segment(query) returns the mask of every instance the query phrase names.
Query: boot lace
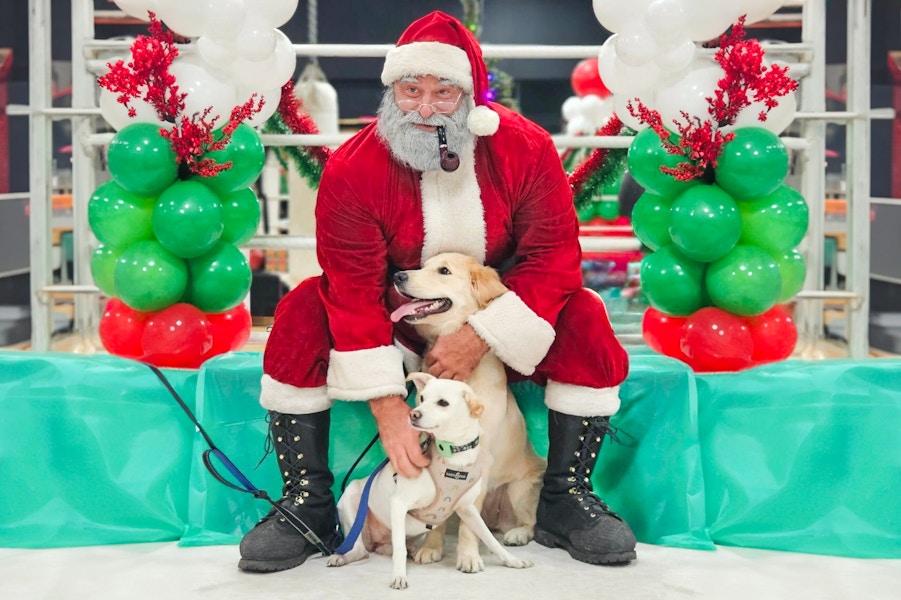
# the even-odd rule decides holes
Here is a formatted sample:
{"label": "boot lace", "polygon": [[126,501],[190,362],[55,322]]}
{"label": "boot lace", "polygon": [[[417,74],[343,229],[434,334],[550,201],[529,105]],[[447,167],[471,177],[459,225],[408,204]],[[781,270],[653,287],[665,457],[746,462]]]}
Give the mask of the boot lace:
{"label": "boot lace", "polygon": [[583,418],[582,424],[585,428],[579,439],[581,443],[579,450],[575,452],[576,463],[570,467],[571,474],[566,480],[573,485],[568,490],[569,494],[575,496],[582,509],[587,512],[591,518],[595,518],[602,514],[616,515],[608,505],[594,493],[593,487],[590,479],[591,471],[597,460],[597,455],[605,435],[609,435],[613,440],[618,441],[616,428],[610,425],[608,417]]}

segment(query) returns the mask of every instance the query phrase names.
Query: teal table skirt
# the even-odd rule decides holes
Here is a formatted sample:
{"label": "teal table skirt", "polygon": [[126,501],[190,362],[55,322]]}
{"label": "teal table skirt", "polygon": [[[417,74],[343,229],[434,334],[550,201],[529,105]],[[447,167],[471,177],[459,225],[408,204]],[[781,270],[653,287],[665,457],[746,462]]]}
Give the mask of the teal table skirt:
{"label": "teal table skirt", "polygon": [[[630,376],[621,388],[622,409],[611,421],[618,428],[614,440],[606,439],[593,480],[602,497],[631,524],[640,542],[710,550],[717,544],[857,557],[901,557],[901,360],[788,361],[739,373],[694,374],[681,362],[646,351],[633,352]],[[37,548],[176,540],[185,546],[235,543],[269,509],[264,502],[226,487],[209,475],[200,460],[207,444],[166,389],[145,365],[116,357],[0,351],[0,547]],[[162,370],[216,444],[254,484],[278,498],[281,484],[274,456],[265,456],[266,420],[258,401],[262,358],[259,353],[235,353],[211,359],[199,370]],[[376,432],[366,403],[339,402],[334,407],[330,456],[338,494],[347,471]],[[547,453],[547,429],[542,389],[529,382],[513,385],[537,451]],[[376,443],[352,476],[364,477],[384,456]]]}

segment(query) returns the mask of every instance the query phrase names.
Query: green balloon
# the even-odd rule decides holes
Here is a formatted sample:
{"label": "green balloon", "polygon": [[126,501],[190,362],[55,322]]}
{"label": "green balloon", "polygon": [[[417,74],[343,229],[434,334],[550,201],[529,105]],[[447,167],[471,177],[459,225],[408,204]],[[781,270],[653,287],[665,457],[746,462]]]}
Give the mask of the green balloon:
{"label": "green balloon", "polygon": [[251,270],[243,254],[233,245],[218,241],[208,253],[188,261],[190,280],[186,297],[187,301],[206,313],[217,313],[226,311],[238,305],[249,291],[252,278]]}
{"label": "green balloon", "polygon": [[699,262],[712,262],[728,253],[737,243],[741,235],[742,221],[735,201],[717,185],[697,185],[683,192],[672,204],[669,234],[674,244],[688,257]]}
{"label": "green balloon", "polygon": [[[256,130],[242,122],[233,132],[225,147],[221,150],[205,153],[202,158],[213,159],[217,164],[232,163],[231,167],[219,173],[213,177],[200,177],[201,181],[221,195],[250,186],[258,178],[263,166],[265,158],[265,150],[259,135]],[[215,139],[220,139],[223,131],[219,130],[215,135]]]}
{"label": "green balloon", "polygon": [[671,212],[672,200],[651,192],[646,191],[639,198],[633,207],[631,217],[632,227],[635,235],[642,243],[653,251],[657,250],[661,247],[672,243],[669,233],[669,227],[671,219]]}
{"label": "green balloon", "polygon": [[742,316],[754,316],[764,313],[775,305],[781,293],[782,283],[780,271],[775,259],[768,253],[759,247],[739,244],[725,256],[709,265],[705,277],[706,287],[712,302],[718,307],[728,312]]}
{"label": "green balloon", "polygon": [[615,200],[602,200],[596,203],[595,215],[606,221],[613,221],[619,217],[619,203]]}
{"label": "green balloon", "polygon": [[781,185],[776,191],[762,198],[741,203],[739,207],[742,222],[741,243],[757,245],[776,256],[787,252],[799,244],[806,233],[809,219],[809,212],[807,204],[802,195],[788,185]]}
{"label": "green balloon", "polygon": [[735,130],[733,139],[725,144],[714,171],[716,183],[737,200],[743,200],[763,197],[773,192],[781,185],[788,173],[789,166],[787,149],[777,135],[765,129],[757,127],[748,127]]}
{"label": "green balloon", "polygon": [[114,270],[114,285],[116,294],[127,306],[140,311],[157,311],[179,301],[187,287],[188,273],[186,262],[165,249],[157,240],[136,242],[121,253]]}
{"label": "green balloon", "polygon": [[260,204],[257,196],[252,188],[245,188],[225,195],[221,198],[224,227],[220,240],[229,243],[239,246],[250,240],[257,231],[261,218]]}
{"label": "green balloon", "polygon": [[651,306],[664,313],[675,316],[686,316],[705,306],[704,277],[705,265],[687,257],[672,245],[661,248],[645,257],[642,262],[640,270],[641,287]]}
{"label": "green balloon", "polygon": [[196,181],[179,181],[174,183],[162,193],[153,211],[152,220],[153,231],[160,243],[168,250],[180,258],[192,258],[202,255],[210,249],[220,237],[224,229],[223,210],[218,196],[206,186]]}
{"label": "green balloon", "polygon": [[115,266],[122,251],[105,245],[100,243],[92,255],[90,265],[91,274],[94,282],[101,291],[108,296],[115,296],[116,294],[114,279]]}
{"label": "green balloon", "polygon": [[102,244],[123,249],[137,241],[153,239],[153,232],[151,224],[151,216],[155,199],[129,192],[114,181],[108,181],[95,190],[88,203],[88,219],[91,230]]}
{"label": "green balloon", "polygon": [[585,223],[592,220],[595,216],[596,209],[595,206],[595,201],[591,200],[590,201],[583,203],[583,205],[577,209],[577,218],[580,223]]}
{"label": "green balloon", "polygon": [[[680,163],[688,161],[686,157],[669,153],[662,143],[659,137],[652,129],[648,128],[638,133],[632,141],[627,154],[628,169],[634,180],[648,191],[661,195],[674,197],[694,185],[699,184],[698,180],[678,181],[671,175],[664,173],[659,169],[663,166],[673,168],[677,167]],[[676,140],[676,136],[670,139]]]}
{"label": "green balloon", "polygon": [[119,130],[114,136],[108,150],[108,168],[113,179],[125,189],[136,194],[156,197],[178,177],[178,167],[177,158],[168,140],[160,136],[160,126],[148,123],[133,123]]}
{"label": "green balloon", "polygon": [[806,265],[802,254],[797,249],[793,249],[788,252],[781,255],[776,255],[775,259],[780,271],[782,283],[781,291],[776,303],[782,303],[786,302],[796,295],[803,287],[806,276]]}

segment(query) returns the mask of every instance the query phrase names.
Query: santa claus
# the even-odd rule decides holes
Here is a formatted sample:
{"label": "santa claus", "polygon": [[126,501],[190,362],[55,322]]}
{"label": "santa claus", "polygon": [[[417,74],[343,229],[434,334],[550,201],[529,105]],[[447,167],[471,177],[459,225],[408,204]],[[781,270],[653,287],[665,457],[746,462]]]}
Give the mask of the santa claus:
{"label": "santa claus", "polygon": [[[399,301],[391,284],[394,272],[417,268],[429,257],[447,251],[462,252],[498,269],[509,291],[473,317],[458,332],[442,337],[425,358],[424,367],[435,376],[464,379],[489,347],[507,366],[512,379],[530,378],[545,387],[549,435],[548,465],[539,502],[535,539],[543,545],[564,548],[577,560],[595,564],[627,563],[635,557],[635,539],[628,525],[594,494],[590,480],[610,417],[619,409],[618,386],[627,377],[628,357],[614,336],[601,298],[582,286],[577,220],[565,172],[548,132],[518,114],[487,100],[487,70],[476,38],[461,22],[437,11],[412,23],[387,55],[381,78],[387,88],[376,120],[333,153],[322,175],[316,206],[317,252],[323,275],[304,281],[281,300],[265,352],[261,403],[270,413],[270,431],[285,484],[280,508],[263,519],[241,542],[241,570],[266,572],[294,568],[319,549],[309,539],[333,547],[338,536],[328,456],[331,405],[336,401],[368,401],[387,455],[396,471],[411,477],[428,463],[409,424],[405,372],[421,349],[413,333],[389,318]],[[316,534],[303,537],[283,516],[287,510]]]}

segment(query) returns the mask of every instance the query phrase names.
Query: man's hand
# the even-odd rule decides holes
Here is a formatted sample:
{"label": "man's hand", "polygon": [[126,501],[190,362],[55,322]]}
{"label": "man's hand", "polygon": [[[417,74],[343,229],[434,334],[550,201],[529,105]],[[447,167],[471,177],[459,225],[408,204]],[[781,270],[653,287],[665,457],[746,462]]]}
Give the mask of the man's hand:
{"label": "man's hand", "polygon": [[464,381],[468,378],[490,347],[475,331],[468,323],[455,332],[439,337],[433,347],[425,356],[424,365],[430,374],[436,377]]}
{"label": "man's hand", "polygon": [[411,408],[400,395],[396,395],[370,400],[369,404],[377,425],[381,442],[393,468],[402,476],[410,478],[416,477],[420,473],[421,469],[429,464],[429,458],[423,454],[419,442],[419,433],[409,424],[409,415]]}

